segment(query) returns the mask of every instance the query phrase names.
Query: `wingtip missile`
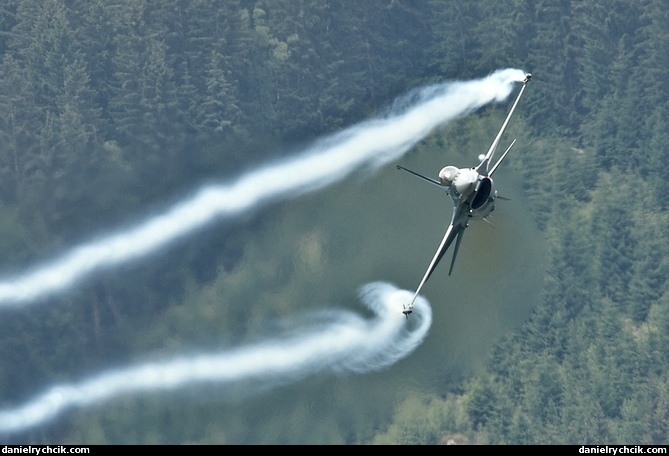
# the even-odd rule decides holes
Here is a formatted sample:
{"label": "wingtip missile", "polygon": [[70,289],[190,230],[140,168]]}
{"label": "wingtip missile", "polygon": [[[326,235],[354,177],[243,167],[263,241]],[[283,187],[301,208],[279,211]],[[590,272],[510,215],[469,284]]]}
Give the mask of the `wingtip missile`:
{"label": "wingtip missile", "polygon": [[409,315],[413,312],[413,306],[416,299],[418,295],[418,292],[416,292],[413,297],[411,301],[407,304],[405,304],[404,303],[402,312],[408,320]]}

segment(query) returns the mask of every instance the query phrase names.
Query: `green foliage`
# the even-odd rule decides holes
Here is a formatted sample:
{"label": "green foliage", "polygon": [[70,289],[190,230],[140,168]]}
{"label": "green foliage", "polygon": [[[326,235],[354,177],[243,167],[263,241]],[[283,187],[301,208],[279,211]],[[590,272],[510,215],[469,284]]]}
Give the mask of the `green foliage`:
{"label": "green foliage", "polygon": [[472,443],[473,434],[469,430],[471,426],[462,399],[450,394],[445,400],[434,396],[423,396],[416,393],[410,393],[395,410],[393,421],[386,432],[377,435],[371,443],[382,445],[413,445],[436,444],[465,444]]}
{"label": "green foliage", "polygon": [[[286,149],[282,145],[305,141],[371,116],[399,93],[428,81],[477,77],[501,67],[520,67],[535,74],[534,80],[510,131],[519,140],[509,161],[523,176],[529,209],[549,244],[541,303],[522,327],[498,341],[485,372],[464,381],[459,392],[446,390],[430,396],[409,395],[375,437],[366,427],[352,438],[334,417],[329,435],[317,436],[330,442],[417,443],[635,443],[667,444],[669,423],[669,299],[666,230],[669,204],[668,99],[669,13],[663,0],[583,0],[494,2],[375,0],[369,2],[168,0],[162,1],[6,0],[0,6],[0,242],[4,272],[52,252],[152,204],[158,204],[207,177],[227,175]],[[250,227],[235,238],[184,245],[175,255],[157,258],[154,266],[108,275],[53,303],[53,312],[4,316],[0,336],[0,393],[5,403],[64,373],[130,357],[134,350],[195,345],[217,331],[227,341],[263,332],[249,323],[251,314],[285,316],[318,283],[338,270],[321,270],[319,256],[327,255],[362,276],[365,255],[383,255],[384,245],[361,247],[342,233],[340,247],[329,251],[322,232],[315,228],[303,239],[293,239],[297,258],[263,256],[273,245],[247,246],[255,228]],[[193,443],[228,443],[245,432],[240,428],[179,429],[179,420],[152,400],[131,399],[111,410],[109,420],[92,410],[69,441],[118,442],[125,438],[144,443],[187,440]],[[488,143],[498,118],[476,115],[430,139],[450,150],[471,150]],[[136,419],[157,420],[166,430],[140,430],[121,418],[129,409]],[[274,429],[302,426],[309,406],[303,405],[289,420]],[[215,423],[216,407],[201,412],[195,405],[187,411],[196,423],[202,414]],[[232,305],[251,296],[267,304],[263,309]],[[294,285],[294,267],[310,270]],[[54,441],[47,431],[32,438]],[[150,324],[143,337],[129,337]],[[259,296],[258,279],[268,288]],[[318,297],[330,296],[327,283]]]}

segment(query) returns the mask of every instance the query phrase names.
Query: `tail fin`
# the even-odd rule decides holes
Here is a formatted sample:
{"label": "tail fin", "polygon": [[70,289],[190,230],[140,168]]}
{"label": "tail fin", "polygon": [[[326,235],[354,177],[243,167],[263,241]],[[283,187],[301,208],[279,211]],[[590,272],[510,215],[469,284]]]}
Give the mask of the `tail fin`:
{"label": "tail fin", "polygon": [[396,168],[402,170],[406,171],[434,185],[436,185],[443,189],[444,187],[441,183],[440,181],[430,178],[408,169],[396,164]]}

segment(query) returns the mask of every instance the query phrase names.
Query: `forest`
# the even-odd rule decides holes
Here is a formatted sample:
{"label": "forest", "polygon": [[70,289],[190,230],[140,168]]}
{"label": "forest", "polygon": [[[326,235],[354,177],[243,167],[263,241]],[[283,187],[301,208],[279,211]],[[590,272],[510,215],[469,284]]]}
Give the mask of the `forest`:
{"label": "forest", "polygon": [[[524,322],[495,341],[480,372],[448,378],[438,390],[409,392],[385,415],[314,438],[320,443],[385,444],[669,444],[669,198],[669,77],[669,11],[664,0],[518,0],[494,3],[459,0],[4,0],[0,5],[0,271],[6,277],[111,226],[132,222],[146,209],[158,211],[177,195],[191,192],[198,183],[230,176],[252,164],[279,157],[282,151],[376,115],[402,93],[434,82],[482,77],[500,68],[520,68],[535,75],[513,122],[518,142],[510,165],[521,177],[529,215],[546,240],[540,297]],[[192,347],[205,340],[200,324],[218,327],[220,347],[263,329],[250,323],[259,310],[230,304],[255,286],[247,282],[233,291],[221,291],[244,280],[235,270],[248,254],[247,242],[274,220],[272,209],[237,228],[234,236],[203,236],[138,265],[113,268],[65,293],[49,296],[28,311],[0,310],[0,408],[9,407],[55,380],[128,360],[145,349]],[[201,399],[171,415],[149,398],[127,398],[12,437],[12,443],[301,443],[309,439],[233,434],[217,425],[222,407]],[[477,123],[468,119],[420,148],[444,141],[447,134],[470,138]],[[271,311],[278,316],[289,313],[291,306],[275,296]],[[469,117],[485,120],[491,113],[485,109]],[[194,424],[189,428],[175,417],[179,412]]]}

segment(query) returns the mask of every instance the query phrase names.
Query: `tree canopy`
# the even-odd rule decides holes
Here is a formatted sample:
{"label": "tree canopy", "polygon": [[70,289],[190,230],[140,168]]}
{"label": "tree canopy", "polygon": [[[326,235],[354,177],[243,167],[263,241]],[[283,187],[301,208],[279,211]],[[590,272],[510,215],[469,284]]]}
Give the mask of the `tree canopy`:
{"label": "tree canopy", "polygon": [[[249,163],[275,157],[285,146],[310,140],[370,116],[409,88],[437,81],[483,76],[501,67],[519,67],[536,75],[523,110],[515,169],[521,174],[532,213],[547,238],[543,295],[527,321],[497,343],[483,372],[436,392],[411,394],[378,429],[327,438],[348,443],[618,443],[669,444],[669,245],[667,238],[668,201],[669,13],[664,0],[581,0],[496,2],[385,0],[354,1],[290,0],[5,0],[0,7],[0,245],[4,269],[28,264],[82,236],[129,217],[137,208],[154,207],[195,182],[232,172]],[[53,298],[59,305],[36,316],[8,312],[0,320],[0,404],[9,403],[37,387],[35,375],[47,377],[65,365],[73,370],[127,358],[134,347],[151,342],[126,337],[129,332],[166,314],[175,326],[195,317],[182,310],[192,305],[204,313],[220,281],[236,281],[240,293],[252,283],[224,275],[244,258],[244,241],[255,228],[249,227],[215,245],[191,243],[129,278],[109,273],[67,295]],[[34,432],[27,437],[33,443],[121,441],[125,433],[106,429],[105,421],[93,412],[89,423]],[[164,421],[136,441],[196,440],[206,443],[227,441],[215,432],[175,430]],[[138,416],[154,419],[162,413],[150,402],[133,406]],[[237,335],[230,322],[244,321],[247,310],[217,321]],[[216,419],[212,409],[192,407],[187,412]],[[167,337],[157,328],[145,337]]]}

